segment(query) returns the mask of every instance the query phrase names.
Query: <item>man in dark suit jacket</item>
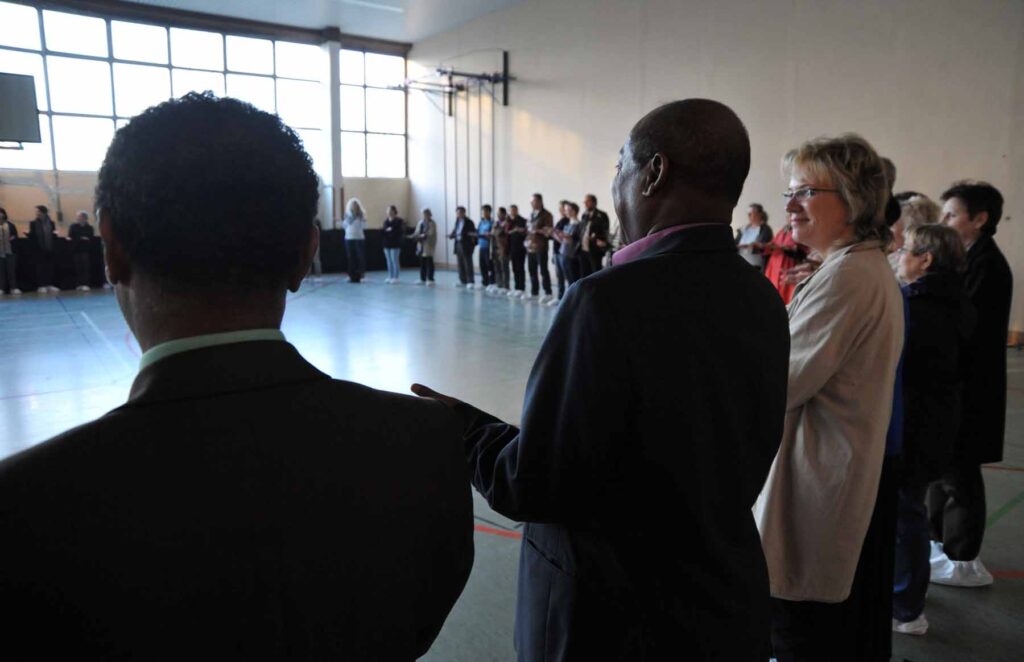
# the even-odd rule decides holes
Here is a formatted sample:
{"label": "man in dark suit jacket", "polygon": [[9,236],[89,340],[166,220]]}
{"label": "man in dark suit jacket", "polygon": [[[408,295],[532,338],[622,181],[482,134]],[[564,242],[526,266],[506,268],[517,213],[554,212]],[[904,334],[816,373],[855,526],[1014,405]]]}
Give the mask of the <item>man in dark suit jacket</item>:
{"label": "man in dark suit jacket", "polygon": [[579,227],[580,235],[579,240],[581,249],[578,255],[580,276],[584,277],[594,272],[601,270],[603,258],[607,251],[610,238],[610,223],[607,214],[603,211],[597,208],[597,197],[593,194],[587,194],[584,198],[584,210]]}
{"label": "man in dark suit jacket", "polygon": [[331,379],[304,360],[279,332],[287,290],[297,291],[319,243],[313,227],[319,184],[298,138],[275,117],[236,100],[193,94],[150,109],[117,132],[99,175],[97,199],[107,272],[127,321],[145,353],[128,402],[109,414],[0,462],[0,615],[4,659],[412,660],[428,650],[469,575],[473,552],[471,498],[456,415],[439,404]]}
{"label": "man in dark suit jacket", "polygon": [[[628,246],[615,255],[616,266],[577,282],[568,290],[531,372],[519,429],[474,408],[415,384],[413,392],[445,401],[464,417],[467,455],[474,484],[497,512],[526,523],[521,553],[515,642],[521,660],[717,660],[762,662],[769,657],[769,592],[767,570],[751,509],[767,475],[782,435],[788,367],[789,339],[786,312],[772,286],[737,255],[729,223],[749,168],[749,143],[744,126],[730,109],[713,101],[696,99],[671,103],[654,110],[635,126],[623,147],[612,193]],[[749,333],[750,319],[758,319],[758,333]]]}
{"label": "man in dark suit jacket", "polygon": [[454,249],[456,254],[458,271],[460,280],[455,287],[465,287],[472,290],[474,286],[474,270],[472,258],[477,242],[476,228],[474,222],[466,216],[466,208],[460,205],[456,210],[456,224],[449,236],[450,239],[454,239]]}
{"label": "man in dark suit jacket", "polygon": [[37,283],[37,291],[41,293],[50,292],[58,292],[59,288],[53,285],[54,257],[55,244],[58,239],[56,232],[56,225],[50,217],[46,206],[39,204],[36,208],[36,219],[30,222],[30,228],[27,236],[34,251],[36,263]]}
{"label": "man in dark suit jacket", "polygon": [[953,461],[941,479],[930,486],[928,496],[933,544],[931,582],[970,587],[992,584],[993,578],[979,559],[986,523],[985,490],[980,465],[1001,461],[1003,456],[1007,392],[1006,351],[1013,283],[1010,266],[993,239],[1002,216],[1003,198],[999,191],[987,183],[963,182],[955,184],[943,194],[943,222],[956,230],[967,249],[967,267],[964,284],[976,314],[976,325],[965,347],[963,361],[965,368],[962,415],[955,445]]}

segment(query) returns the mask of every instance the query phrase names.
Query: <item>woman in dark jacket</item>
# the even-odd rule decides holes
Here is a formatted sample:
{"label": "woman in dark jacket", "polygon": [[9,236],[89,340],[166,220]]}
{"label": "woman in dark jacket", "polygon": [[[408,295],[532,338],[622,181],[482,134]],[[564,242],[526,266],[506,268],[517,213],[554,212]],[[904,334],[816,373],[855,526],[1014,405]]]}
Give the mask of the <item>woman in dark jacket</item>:
{"label": "woman in dark jacket", "polygon": [[908,284],[903,288],[909,311],[904,353],[903,384],[904,390],[903,475],[899,492],[893,608],[893,630],[899,633],[921,635],[927,631],[928,623],[924,615],[925,597],[930,574],[929,555],[929,530],[925,498],[928,484],[939,477],[950,462],[961,415],[961,392],[963,376],[962,350],[974,326],[974,311],[963,284],[964,252],[959,236],[953,229],[938,225],[919,225],[907,231],[905,244],[900,250],[899,277]]}

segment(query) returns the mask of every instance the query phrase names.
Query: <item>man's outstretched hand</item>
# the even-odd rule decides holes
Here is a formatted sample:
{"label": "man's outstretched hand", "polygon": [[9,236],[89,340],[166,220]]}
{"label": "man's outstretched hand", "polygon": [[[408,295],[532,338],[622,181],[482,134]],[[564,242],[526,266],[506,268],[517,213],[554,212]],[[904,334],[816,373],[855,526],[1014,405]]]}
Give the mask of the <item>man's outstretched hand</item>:
{"label": "man's outstretched hand", "polygon": [[416,396],[427,398],[434,399],[450,407],[454,407],[463,402],[457,399],[437,392],[421,384],[416,383],[411,385],[411,390]]}

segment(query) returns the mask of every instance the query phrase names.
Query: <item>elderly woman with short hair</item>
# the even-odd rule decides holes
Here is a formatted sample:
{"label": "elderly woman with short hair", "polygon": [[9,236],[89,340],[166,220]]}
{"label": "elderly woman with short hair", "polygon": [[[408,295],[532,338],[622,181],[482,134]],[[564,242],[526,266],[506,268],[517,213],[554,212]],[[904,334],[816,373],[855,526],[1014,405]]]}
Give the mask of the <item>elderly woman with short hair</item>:
{"label": "elderly woman with short hair", "polygon": [[891,621],[880,624],[879,607],[890,603],[893,548],[884,544],[884,526],[873,524],[879,490],[896,373],[904,336],[903,300],[883,252],[891,237],[884,218],[890,189],[880,157],[864,139],[855,135],[809,141],[786,155],[783,165],[789,181],[785,207],[795,240],[825,257],[819,269],[799,285],[789,306],[791,347],[786,419],[782,442],[755,510],[769,571],[773,604],[773,649],[779,662],[802,660],[888,660],[891,640]]}
{"label": "elderly woman with short hair", "polygon": [[939,205],[925,195],[912,191],[897,193],[894,197],[899,205],[901,214],[898,219],[891,227],[893,238],[889,247],[890,251],[888,261],[894,273],[900,280],[901,285],[905,283],[899,275],[901,250],[904,245],[904,237],[906,232],[919,225],[934,224],[938,222],[940,211]]}

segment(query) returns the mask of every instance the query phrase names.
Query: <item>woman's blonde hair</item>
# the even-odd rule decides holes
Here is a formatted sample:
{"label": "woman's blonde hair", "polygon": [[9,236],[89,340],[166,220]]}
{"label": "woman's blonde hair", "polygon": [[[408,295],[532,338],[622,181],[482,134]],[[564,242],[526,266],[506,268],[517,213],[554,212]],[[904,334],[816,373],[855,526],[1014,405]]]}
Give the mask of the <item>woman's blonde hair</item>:
{"label": "woman's blonde hair", "polygon": [[885,210],[890,194],[890,185],[883,160],[866,140],[857,134],[847,133],[834,138],[819,138],[808,141],[787,153],[783,158],[782,168],[787,177],[798,170],[822,182],[829,182],[831,187],[838,190],[838,194],[850,212],[849,223],[854,226],[855,236],[859,241],[877,239],[886,244],[891,240],[891,233],[885,221]]}
{"label": "woman's blonde hair", "polygon": [[359,215],[364,215],[364,210],[363,206],[361,202],[358,198],[352,197],[354,198],[350,198],[347,204],[346,209],[349,214],[353,213],[352,209],[355,205],[359,210]]}
{"label": "woman's blonde hair", "polygon": [[925,195],[917,194],[899,201],[901,209],[901,218],[904,222],[903,228],[905,232],[913,227],[937,223],[940,215],[940,209],[937,204]]}

